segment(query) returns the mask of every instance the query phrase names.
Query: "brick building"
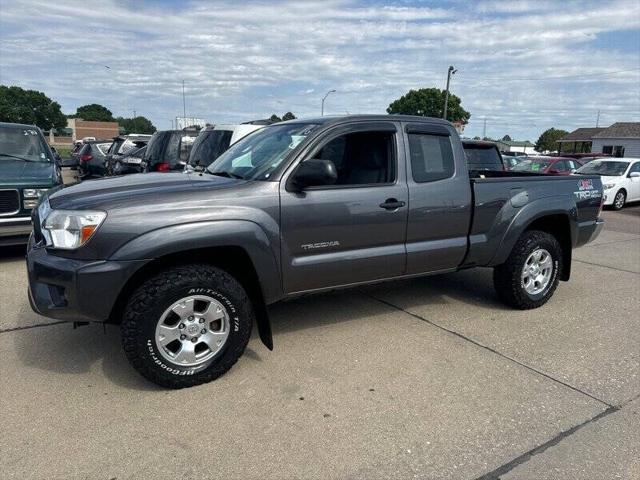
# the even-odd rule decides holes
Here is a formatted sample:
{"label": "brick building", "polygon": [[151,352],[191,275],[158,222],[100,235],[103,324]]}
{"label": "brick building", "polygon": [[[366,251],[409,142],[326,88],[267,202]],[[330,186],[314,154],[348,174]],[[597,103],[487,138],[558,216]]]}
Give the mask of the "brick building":
{"label": "brick building", "polygon": [[71,136],[73,141],[80,140],[86,137],[93,137],[97,139],[110,139],[119,135],[119,126],[117,122],[86,121],[79,118],[72,118],[67,120],[67,128],[72,130],[72,135]]}

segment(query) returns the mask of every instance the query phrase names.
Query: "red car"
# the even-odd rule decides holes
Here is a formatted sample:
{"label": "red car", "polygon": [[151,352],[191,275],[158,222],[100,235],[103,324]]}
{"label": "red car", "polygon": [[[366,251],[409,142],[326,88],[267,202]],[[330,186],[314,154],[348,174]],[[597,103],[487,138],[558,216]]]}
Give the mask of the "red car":
{"label": "red car", "polygon": [[513,167],[511,170],[515,171],[541,173],[559,175],[569,175],[582,165],[581,161],[577,159],[561,157],[552,157],[538,156],[536,157],[529,157]]}

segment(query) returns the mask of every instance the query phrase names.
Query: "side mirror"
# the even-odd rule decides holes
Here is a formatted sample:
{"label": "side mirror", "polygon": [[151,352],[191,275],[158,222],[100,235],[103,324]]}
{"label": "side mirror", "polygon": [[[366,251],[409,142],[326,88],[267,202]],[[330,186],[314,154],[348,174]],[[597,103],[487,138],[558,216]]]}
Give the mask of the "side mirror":
{"label": "side mirror", "polygon": [[629,178],[636,178],[640,177],[640,172],[634,171],[636,172],[632,172],[628,174]]}
{"label": "side mirror", "polygon": [[292,181],[292,185],[297,191],[301,191],[307,187],[312,186],[333,185],[337,179],[337,172],[334,164],[331,160],[315,159],[310,159],[301,163],[295,172]]}
{"label": "side mirror", "polygon": [[555,169],[551,169],[547,172],[550,174],[558,174],[560,173],[559,170]]}
{"label": "side mirror", "polygon": [[61,166],[62,164],[62,159],[61,157],[55,148],[56,147],[50,147],[52,153],[54,158],[54,160],[57,166]]}

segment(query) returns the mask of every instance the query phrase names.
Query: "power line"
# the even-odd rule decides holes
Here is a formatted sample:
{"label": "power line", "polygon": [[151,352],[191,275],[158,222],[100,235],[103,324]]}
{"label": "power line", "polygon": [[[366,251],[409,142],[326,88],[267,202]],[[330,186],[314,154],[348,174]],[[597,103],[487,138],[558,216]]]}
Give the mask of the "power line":
{"label": "power line", "polygon": [[[526,78],[497,77],[488,77],[476,78],[480,80],[513,81],[531,81],[555,79],[570,78],[579,78],[595,76],[607,76],[622,73],[640,71],[640,67],[631,69],[612,71],[597,72],[578,74],[555,76],[530,77]],[[464,76],[463,79],[467,79]]]}

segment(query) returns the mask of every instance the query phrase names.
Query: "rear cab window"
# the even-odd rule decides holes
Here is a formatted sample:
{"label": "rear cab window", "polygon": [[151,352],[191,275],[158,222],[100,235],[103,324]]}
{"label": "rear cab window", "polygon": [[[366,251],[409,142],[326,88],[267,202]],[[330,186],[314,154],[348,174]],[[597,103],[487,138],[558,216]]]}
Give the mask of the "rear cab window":
{"label": "rear cab window", "polygon": [[435,133],[416,131],[409,129],[407,133],[408,134],[410,159],[412,175],[413,180],[418,183],[432,182],[449,178],[453,176],[455,172],[455,164],[450,135],[442,135]]}

